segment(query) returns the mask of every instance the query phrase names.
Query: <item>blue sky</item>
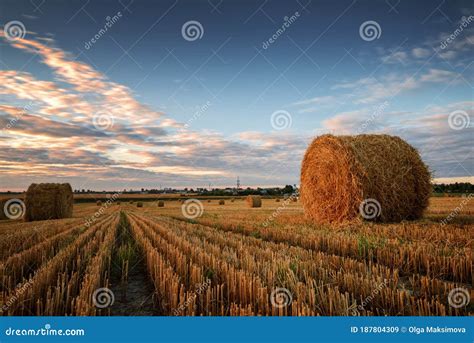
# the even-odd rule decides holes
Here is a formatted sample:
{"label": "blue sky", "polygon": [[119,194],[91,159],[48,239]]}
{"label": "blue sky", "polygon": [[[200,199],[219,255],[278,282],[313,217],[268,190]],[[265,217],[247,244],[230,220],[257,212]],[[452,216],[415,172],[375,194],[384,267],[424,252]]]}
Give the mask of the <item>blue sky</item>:
{"label": "blue sky", "polygon": [[[239,174],[244,185],[278,185],[298,182],[301,159],[307,144],[318,134],[390,133],[400,135],[416,147],[437,178],[453,180],[472,180],[474,165],[472,156],[473,66],[474,23],[472,2],[466,1],[437,2],[427,1],[192,1],[1,1],[0,26],[18,20],[25,28],[24,37],[14,40],[2,35],[0,50],[0,71],[3,75],[0,96],[1,141],[4,145],[1,188],[23,189],[32,181],[70,180],[75,188],[99,188],[108,189],[129,187],[231,185]],[[191,20],[199,24],[200,38],[184,37],[181,28]],[[113,120],[104,129],[93,117]],[[360,30],[367,25],[375,30],[375,37]],[[102,34],[107,18],[114,18],[113,24]],[[451,34],[454,38],[442,45]],[[100,38],[90,44],[96,34]]]}

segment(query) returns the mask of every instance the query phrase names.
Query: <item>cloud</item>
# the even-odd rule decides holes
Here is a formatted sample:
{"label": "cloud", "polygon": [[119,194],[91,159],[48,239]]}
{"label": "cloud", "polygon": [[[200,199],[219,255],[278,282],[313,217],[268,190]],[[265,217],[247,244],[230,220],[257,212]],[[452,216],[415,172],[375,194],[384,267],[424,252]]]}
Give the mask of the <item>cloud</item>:
{"label": "cloud", "polygon": [[324,129],[336,134],[383,133],[400,136],[419,150],[423,158],[433,171],[435,177],[451,177],[472,176],[474,172],[474,166],[472,138],[474,134],[474,125],[467,126],[460,130],[454,130],[449,123],[449,115],[455,111],[465,111],[471,119],[474,118],[474,102],[467,101],[450,104],[446,106],[432,106],[419,113],[405,113],[386,111],[382,111],[376,116],[374,111],[370,109],[341,113],[323,122]]}
{"label": "cloud", "polygon": [[[347,101],[352,99],[353,103],[359,105],[365,105],[379,103],[392,99],[399,95],[416,89],[420,89],[429,84],[444,84],[456,80],[460,75],[459,73],[441,69],[430,68],[428,71],[420,70],[415,73],[389,73],[379,77],[366,77],[353,81],[344,82],[333,85],[330,89],[335,90],[350,92],[351,93],[340,94],[336,99],[344,99]],[[299,102],[304,104],[304,101]]]}
{"label": "cloud", "polygon": [[[396,112],[388,106],[379,108],[394,95],[420,88],[425,84],[443,83],[455,77],[455,73],[433,68],[414,77],[407,73],[387,74],[381,77],[366,77],[358,80],[338,83],[330,89],[338,94],[321,95],[293,103],[299,112],[311,112],[325,106],[334,107],[351,100],[358,107],[324,120],[322,131],[304,132],[243,132],[230,136],[211,131],[193,131],[167,114],[156,110],[138,100],[130,88],[113,81],[86,63],[78,61],[54,45],[52,39],[21,39],[11,43],[13,47],[28,53],[38,53],[41,62],[52,71],[54,79],[42,80],[27,72],[12,70],[0,70],[0,93],[5,101],[0,106],[0,151],[1,189],[14,187],[25,188],[30,182],[58,181],[71,182],[75,188],[123,189],[132,187],[187,186],[227,185],[232,184],[237,176],[251,184],[268,184],[297,183],[299,178],[299,168],[304,151],[314,135],[324,132],[372,132],[393,132],[407,135],[407,139],[420,147],[433,147],[433,136],[439,135],[440,142],[453,148],[448,153],[441,148],[428,155],[428,161],[434,165],[441,176],[472,173],[470,165],[464,161],[461,169],[453,159],[462,159],[461,153],[469,153],[469,143],[464,132],[455,134],[444,127],[448,108],[433,108],[419,116],[425,117],[425,122],[410,121],[406,113]],[[104,116],[112,121],[104,130],[97,126],[97,116]],[[469,104],[457,104],[459,108],[469,108]]]}
{"label": "cloud", "polygon": [[444,70],[436,69],[430,69],[427,73],[421,76],[420,79],[421,82],[442,83],[446,83],[454,80],[460,75],[456,73]]}
{"label": "cloud", "polygon": [[431,51],[427,49],[423,48],[413,48],[412,51],[412,55],[416,58],[420,58],[420,59],[429,57],[431,55]]}
{"label": "cloud", "polygon": [[331,95],[326,96],[320,96],[300,101],[293,103],[292,106],[304,107],[297,112],[304,113],[315,112],[321,109],[321,108],[325,108],[329,106],[333,106],[341,103],[341,99]]}
{"label": "cloud", "polygon": [[332,89],[351,90],[351,93],[346,95],[348,99],[353,99],[354,104],[372,104],[382,102],[387,99],[392,98],[400,93],[420,87],[417,79],[410,75],[388,74],[379,78],[372,77],[362,78],[356,81],[340,83],[333,86]]}
{"label": "cloud", "polygon": [[[32,181],[53,181],[64,180],[82,188],[81,184],[87,184],[89,189],[98,184],[116,187],[141,186],[157,186],[157,181],[182,185],[209,182],[232,182],[237,172],[243,179],[247,178],[254,183],[272,182],[290,177],[297,183],[298,163],[306,143],[298,137],[279,138],[271,133],[268,137],[262,134],[257,141],[247,134],[231,139],[218,133],[206,131],[197,132],[190,130],[172,118],[136,100],[132,90],[125,86],[114,82],[84,62],[74,60],[72,56],[56,47],[50,38],[38,39],[20,39],[12,43],[13,47],[29,53],[38,54],[42,63],[52,70],[54,77],[52,81],[40,80],[30,73],[13,70],[0,70],[0,92],[8,101],[0,106],[0,163],[3,175],[0,188],[11,187],[12,183],[22,188]],[[291,166],[291,171],[270,178],[276,164]],[[104,128],[96,124],[99,116],[110,120]]]}
{"label": "cloud", "polygon": [[402,51],[397,51],[390,54],[391,55],[384,56],[383,55],[382,60],[384,63],[391,64],[399,64],[397,63],[405,64],[408,60],[408,55],[406,52]]}

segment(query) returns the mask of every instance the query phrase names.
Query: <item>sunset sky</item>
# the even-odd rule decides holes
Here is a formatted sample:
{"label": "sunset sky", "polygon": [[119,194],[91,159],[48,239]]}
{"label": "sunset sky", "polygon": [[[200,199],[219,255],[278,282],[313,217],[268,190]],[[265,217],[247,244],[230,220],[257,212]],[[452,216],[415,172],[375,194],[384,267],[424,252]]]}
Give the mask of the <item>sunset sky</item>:
{"label": "sunset sky", "polygon": [[388,133],[400,136],[416,147],[436,178],[445,181],[474,181],[473,139],[474,135],[474,7],[472,1],[308,1],[150,1],[142,0],[96,1],[2,0],[0,6],[0,190],[25,190],[31,182],[70,182],[74,189],[116,190],[128,188],[233,186],[238,175],[243,187],[298,184],[301,159],[310,140],[320,134]]}

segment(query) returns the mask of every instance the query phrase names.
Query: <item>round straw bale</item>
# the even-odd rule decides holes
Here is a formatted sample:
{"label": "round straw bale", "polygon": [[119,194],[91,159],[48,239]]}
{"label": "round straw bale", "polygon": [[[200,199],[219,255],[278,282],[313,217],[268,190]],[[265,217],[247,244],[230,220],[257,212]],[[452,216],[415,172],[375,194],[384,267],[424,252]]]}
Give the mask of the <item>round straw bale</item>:
{"label": "round straw bale", "polygon": [[26,192],[25,201],[26,210],[25,215],[25,221],[31,221],[68,218],[72,217],[73,207],[73,194],[71,186],[69,183],[58,184],[52,183],[44,183],[40,184],[31,184]]}
{"label": "round straw bale", "polygon": [[9,219],[6,215],[4,208],[6,203],[8,199],[0,199],[0,220],[4,220]]}
{"label": "round straw bale", "polygon": [[137,202],[137,207],[141,208],[142,206],[143,208],[143,203],[141,202]]}
{"label": "round straw bale", "polygon": [[102,201],[98,200],[96,203],[97,206],[102,206]]}
{"label": "round straw bale", "polygon": [[248,195],[246,199],[248,205],[253,208],[257,207],[261,207],[262,205],[262,203],[261,196],[257,195]]}
{"label": "round straw bale", "polygon": [[225,201],[223,200],[219,200],[219,205],[225,205]]}
{"label": "round straw bale", "polygon": [[386,135],[372,135],[342,136],[324,135],[314,139],[304,155],[301,171],[301,187],[300,198],[306,215],[319,223],[337,223],[361,218],[385,222],[398,222],[406,219],[410,220],[420,218],[428,204],[429,197],[431,193],[430,172],[415,149],[399,137]]}
{"label": "round straw bale", "polygon": [[160,200],[159,202],[158,200],[158,207],[164,207],[165,203],[164,205],[164,201]]}
{"label": "round straw bale", "polygon": [[280,202],[280,199],[278,198],[274,201],[279,202]]}

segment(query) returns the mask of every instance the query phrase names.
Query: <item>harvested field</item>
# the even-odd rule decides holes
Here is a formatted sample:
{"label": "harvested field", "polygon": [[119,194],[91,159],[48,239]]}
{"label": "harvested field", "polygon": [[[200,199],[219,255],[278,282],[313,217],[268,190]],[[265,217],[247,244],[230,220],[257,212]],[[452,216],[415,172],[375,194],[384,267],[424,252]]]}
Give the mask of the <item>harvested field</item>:
{"label": "harvested field", "polygon": [[261,199],[261,208],[249,208],[246,202],[229,200],[224,207],[218,202],[195,202],[198,213],[192,217],[182,210],[188,202],[170,201],[162,209],[154,202],[143,201],[143,207],[127,203],[108,207],[98,216],[94,215],[100,210],[95,203],[75,204],[73,218],[26,223],[19,220],[5,220],[0,223],[0,276],[2,283],[0,294],[4,315],[253,315],[347,315],[376,316],[389,315],[474,315],[473,303],[468,302],[459,307],[452,306],[449,299],[452,292],[472,293],[473,272],[474,202],[466,202],[455,216],[450,216],[465,198],[430,198],[430,206],[421,220],[390,224],[361,222],[337,226],[316,224],[304,216],[301,203],[290,200]]}

